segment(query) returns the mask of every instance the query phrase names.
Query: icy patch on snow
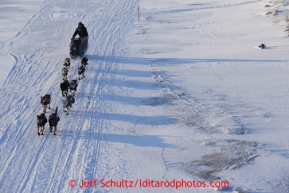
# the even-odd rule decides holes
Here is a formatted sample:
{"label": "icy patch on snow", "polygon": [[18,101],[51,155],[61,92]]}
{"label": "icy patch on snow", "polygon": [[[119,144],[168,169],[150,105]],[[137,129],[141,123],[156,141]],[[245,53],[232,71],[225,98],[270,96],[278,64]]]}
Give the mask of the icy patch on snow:
{"label": "icy patch on snow", "polygon": [[227,113],[222,109],[216,108],[212,109],[204,107],[203,108],[201,104],[198,104],[194,102],[193,102],[188,105],[181,111],[179,112],[183,112],[185,113],[181,117],[182,122],[189,127],[196,129],[204,133],[211,134],[215,134],[219,133],[224,134],[230,134],[237,135],[244,134],[248,132],[248,130],[242,122],[237,117],[230,115]]}
{"label": "icy patch on snow", "polygon": [[201,126],[203,125],[205,121],[203,117],[201,115],[195,114],[194,115],[190,115],[183,120],[186,125],[192,128],[196,128],[202,130],[205,128]]}
{"label": "icy patch on snow", "polygon": [[233,191],[233,193],[248,193],[250,192],[246,189],[242,188],[237,187],[239,188],[234,188]]}
{"label": "icy patch on snow", "polygon": [[284,193],[288,193],[289,191],[289,185],[288,180],[289,182],[289,177],[288,177],[284,179],[281,179],[283,180],[277,182],[276,184],[275,182],[275,187],[278,191],[279,192]]}
{"label": "icy patch on snow", "polygon": [[143,101],[144,104],[152,106],[157,106],[169,103],[176,99],[177,97],[177,96],[172,90],[168,89],[169,90],[164,90],[158,91],[155,95],[157,96],[154,96],[148,99]]}
{"label": "icy patch on snow", "polygon": [[214,144],[214,146],[218,146],[222,148],[219,152],[203,155],[199,160],[195,160],[191,162],[186,165],[186,170],[192,174],[201,178],[209,181],[214,180],[220,180],[220,177],[216,174],[224,170],[229,170],[238,168],[246,164],[258,156],[257,149],[258,151],[258,143],[249,141],[229,139],[222,141],[223,140],[218,141],[214,141],[214,143],[207,143],[210,144]]}

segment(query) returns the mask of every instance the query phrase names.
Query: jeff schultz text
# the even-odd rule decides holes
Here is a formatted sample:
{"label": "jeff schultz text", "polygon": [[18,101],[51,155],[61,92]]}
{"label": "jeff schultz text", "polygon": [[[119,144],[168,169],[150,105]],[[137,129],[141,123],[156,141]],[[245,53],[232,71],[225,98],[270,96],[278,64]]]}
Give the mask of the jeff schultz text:
{"label": "jeff schultz text", "polygon": [[[143,179],[130,180],[124,179],[116,181],[116,180],[111,179],[107,180],[103,179],[100,180],[96,179],[86,180],[82,179],[81,182],[78,187],[81,188],[94,188],[98,186],[96,185],[100,185],[100,188],[137,188],[135,187],[144,188],[176,188],[174,189],[183,188],[212,188],[229,187],[230,185],[228,181],[211,181],[211,182],[192,180],[183,180],[185,179],[177,180],[176,179],[170,180],[155,180],[149,179],[141,180]],[[76,187],[76,181],[74,180],[70,180],[69,182],[69,186],[73,188],[74,187]]]}

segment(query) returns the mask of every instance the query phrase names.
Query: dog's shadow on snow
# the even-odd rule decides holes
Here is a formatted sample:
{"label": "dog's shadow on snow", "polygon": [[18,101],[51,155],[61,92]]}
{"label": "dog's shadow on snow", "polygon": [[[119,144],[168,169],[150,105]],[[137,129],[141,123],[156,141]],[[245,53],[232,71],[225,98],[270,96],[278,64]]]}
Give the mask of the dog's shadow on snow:
{"label": "dog's shadow on snow", "polygon": [[[86,130],[81,129],[78,131],[74,129],[75,128],[66,130],[64,134],[68,137],[76,138],[74,137],[79,134],[81,139],[88,140],[94,140],[107,141],[117,143],[131,144],[135,146],[148,147],[174,148],[178,148],[166,143],[165,143],[163,138],[167,136],[155,135],[137,135],[135,132],[131,131],[131,135],[101,133],[102,128],[99,128],[100,132],[97,132],[97,129],[91,125],[90,128],[84,129]],[[166,116],[139,116],[127,114],[123,114],[109,113],[105,114],[101,113],[91,113],[87,112],[85,113],[78,111],[76,112],[71,112],[72,116],[77,117],[78,115],[80,119],[87,119],[90,117],[94,119],[100,118],[104,120],[108,120],[113,121],[113,120],[126,122],[131,123],[134,125],[144,125],[141,127],[145,127],[145,125],[151,126],[158,125],[163,125],[174,124],[178,122],[177,118]],[[62,133],[61,129],[59,132]]]}
{"label": "dog's shadow on snow", "polygon": [[112,120],[121,121],[130,122],[136,125],[164,125],[175,124],[179,121],[176,118],[168,116],[139,116],[127,114],[119,114],[109,113],[111,114],[107,114],[106,119],[108,120]]}
{"label": "dog's shadow on snow", "polygon": [[87,55],[91,62],[92,61],[106,62],[117,63],[129,64],[144,65],[151,65],[156,64],[160,65],[162,64],[177,65],[188,64],[198,62],[227,62],[262,62],[260,63],[267,62],[274,62],[272,63],[281,62],[288,62],[284,60],[266,60],[242,59],[230,59],[210,58],[160,58],[144,58],[124,57],[111,56],[107,56]]}
{"label": "dog's shadow on snow", "polygon": [[117,75],[119,75],[131,77],[148,77],[152,75],[152,72],[150,71],[133,70],[132,70],[116,70],[118,71],[114,71],[110,72],[110,74]]}
{"label": "dog's shadow on snow", "polygon": [[167,125],[174,124],[178,123],[178,119],[174,117],[157,115],[159,116],[143,116],[128,114],[107,113],[105,114],[86,111],[85,113],[82,111],[73,111],[73,109],[70,113],[73,117],[77,118],[86,119],[90,117],[94,119],[98,119],[100,118],[106,120],[115,121],[119,121],[131,123],[135,125],[152,125],[150,126],[159,125]]}
{"label": "dog's shadow on snow", "polygon": [[132,135],[114,134],[100,133],[85,131],[84,131],[80,133],[81,137],[81,138],[89,140],[93,139],[103,141],[116,143],[129,144],[136,146],[145,147],[152,147],[171,148],[177,148],[173,146],[173,145],[165,143],[163,138],[161,137],[163,136],[151,135]]}
{"label": "dog's shadow on snow", "polygon": [[135,80],[107,80],[103,82],[106,85],[108,85],[121,88],[136,88],[142,90],[159,90],[159,87],[168,88],[175,89],[180,89],[178,88],[180,87],[169,84],[163,83],[165,84],[161,84],[157,87],[153,85],[153,82],[147,82]]}
{"label": "dog's shadow on snow", "polygon": [[167,96],[163,96],[145,97],[137,97],[127,96],[113,95],[107,94],[103,96],[107,96],[105,98],[111,101],[115,101],[119,103],[133,105],[142,105],[155,106],[168,105],[168,104],[172,105],[171,101],[172,102],[175,99],[174,96],[169,97],[169,93]]}

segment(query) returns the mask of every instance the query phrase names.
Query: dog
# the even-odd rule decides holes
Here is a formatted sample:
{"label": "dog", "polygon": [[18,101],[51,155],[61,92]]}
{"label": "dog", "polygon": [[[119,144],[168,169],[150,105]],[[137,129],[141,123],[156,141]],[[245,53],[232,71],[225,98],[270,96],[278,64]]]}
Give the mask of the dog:
{"label": "dog", "polygon": [[67,68],[70,67],[70,58],[66,58],[63,65],[64,66]]}
{"label": "dog", "polygon": [[80,80],[84,78],[85,78],[84,71],[85,73],[85,68],[82,64],[79,68],[78,66],[78,79]]}
{"label": "dog", "polygon": [[71,105],[75,103],[75,98],[71,95],[66,96],[68,97],[64,97],[62,101],[63,105],[64,113],[65,111],[66,115],[68,115],[71,107],[73,106]]}
{"label": "dog", "polygon": [[67,80],[63,80],[60,84],[60,88],[62,92],[62,96],[65,97],[68,95],[68,90],[70,86],[69,81]]}
{"label": "dog", "polygon": [[261,44],[260,43],[259,48],[263,49],[266,48],[265,44]]}
{"label": "dog", "polygon": [[82,67],[83,65],[86,69],[86,67],[88,64],[88,59],[85,57],[83,57],[81,61]]}
{"label": "dog", "polygon": [[57,106],[55,112],[50,115],[49,118],[49,124],[51,134],[53,129],[54,129],[54,136],[56,133],[57,129],[57,125],[60,120],[60,119],[57,113],[58,109],[58,108]]}
{"label": "dog", "polygon": [[67,67],[63,67],[62,70],[62,74],[63,80],[67,80],[68,70],[68,68]]}
{"label": "dog", "polygon": [[45,124],[47,123],[47,119],[44,113],[39,114],[41,115],[37,115],[37,129],[38,135],[42,135],[44,134]]}
{"label": "dog", "polygon": [[41,105],[42,103],[43,108],[43,112],[46,113],[46,111],[47,105],[50,110],[51,108],[50,107],[51,95],[47,94],[43,96],[41,96],[40,101]]}
{"label": "dog", "polygon": [[72,96],[74,96],[76,91],[77,91],[78,82],[77,84],[77,78],[73,79],[70,83],[70,92]]}

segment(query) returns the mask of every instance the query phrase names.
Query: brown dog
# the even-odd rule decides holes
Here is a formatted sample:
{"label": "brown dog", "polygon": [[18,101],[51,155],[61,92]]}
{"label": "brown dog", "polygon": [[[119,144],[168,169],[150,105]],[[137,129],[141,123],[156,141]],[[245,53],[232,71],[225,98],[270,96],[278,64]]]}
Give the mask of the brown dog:
{"label": "brown dog", "polygon": [[40,101],[41,105],[42,103],[43,108],[43,112],[46,113],[46,108],[48,107],[50,110],[50,106],[51,96],[49,94],[45,94],[47,95],[41,96]]}

